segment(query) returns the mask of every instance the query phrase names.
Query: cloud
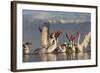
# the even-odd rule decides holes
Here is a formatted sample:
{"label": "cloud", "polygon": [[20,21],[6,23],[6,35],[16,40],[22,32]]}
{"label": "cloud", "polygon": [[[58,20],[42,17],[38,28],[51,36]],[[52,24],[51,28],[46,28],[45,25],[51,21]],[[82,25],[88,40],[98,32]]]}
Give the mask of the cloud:
{"label": "cloud", "polygon": [[74,19],[69,19],[71,20],[67,19],[68,20],[64,19],[60,19],[58,20],[48,20],[49,23],[59,23],[63,24],[72,23],[80,23],[89,22],[86,20]]}
{"label": "cloud", "polygon": [[24,15],[27,15],[31,18],[29,19],[30,21],[33,20],[31,21],[35,20],[40,21],[41,20],[46,21],[52,23],[58,23],[58,22],[63,24],[68,23],[80,23],[90,21],[91,18],[90,15],[91,17],[90,13],[80,13],[76,12],[78,13],[74,12],[63,12],[49,11],[39,11],[29,10],[31,11],[26,10],[25,12],[24,10]]}
{"label": "cloud", "polygon": [[31,16],[35,19],[42,19],[40,20],[44,19],[48,19],[52,16],[50,14],[42,12],[43,13],[36,13]]}

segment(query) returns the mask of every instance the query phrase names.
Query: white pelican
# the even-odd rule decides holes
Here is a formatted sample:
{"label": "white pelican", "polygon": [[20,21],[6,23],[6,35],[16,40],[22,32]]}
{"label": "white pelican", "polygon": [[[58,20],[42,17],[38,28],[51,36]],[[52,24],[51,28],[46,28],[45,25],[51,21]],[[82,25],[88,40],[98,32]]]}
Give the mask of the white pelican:
{"label": "white pelican", "polygon": [[49,45],[47,49],[46,50],[47,53],[51,53],[52,52],[56,49],[57,45],[57,41],[55,37],[55,33],[54,32],[51,36],[53,37],[49,39],[50,44]]}
{"label": "white pelican", "polygon": [[58,31],[58,32],[53,33],[50,35],[47,48],[45,47],[39,48],[34,51],[34,53],[41,53],[39,54],[44,53],[51,53],[57,48],[58,38],[61,32]]}
{"label": "white pelican", "polygon": [[80,35],[81,37],[80,32],[77,32],[77,37],[78,37],[77,41],[76,52],[83,52],[83,46],[84,45],[80,44]]}
{"label": "white pelican", "polygon": [[51,34],[49,42],[49,45],[47,49],[47,53],[50,53],[55,52],[53,51],[57,48],[58,38],[60,36],[61,32],[59,31],[56,32]]}
{"label": "white pelican", "polygon": [[48,34],[49,29],[48,25],[50,24],[48,23],[43,23],[45,24],[41,27],[43,28],[39,27],[39,30],[41,34],[41,48],[38,48],[33,51],[33,53],[37,54],[46,53],[46,49],[48,46],[48,38],[49,32]]}
{"label": "white pelican", "polygon": [[86,34],[84,39],[82,43],[81,44],[79,43],[80,39],[80,34],[81,33],[77,32],[78,39],[77,43],[77,47],[76,47],[78,51],[83,52],[83,50],[85,47],[86,49],[89,44],[91,40],[91,33],[90,32],[87,34]]}
{"label": "white pelican", "polygon": [[46,53],[46,48],[38,48],[34,50],[33,53],[34,54],[41,54]]}
{"label": "white pelican", "polygon": [[48,23],[44,23],[44,24],[41,29],[39,26],[39,28],[41,35],[41,47],[43,48],[47,48],[48,44],[48,32],[49,26],[48,28]]}
{"label": "white pelican", "polygon": [[72,33],[69,37],[68,34],[66,32],[66,37],[68,40],[70,44],[69,43],[66,49],[67,54],[68,53],[72,53],[75,52],[75,45],[74,47],[75,38],[73,34]]}
{"label": "white pelican", "polygon": [[70,43],[71,45],[70,46],[72,50],[72,52],[75,52],[75,45],[74,47],[75,42],[75,38],[73,34],[71,34],[70,37]]}
{"label": "white pelican", "polygon": [[58,46],[56,51],[54,52],[59,53],[60,52],[61,53],[65,53],[67,48],[67,46],[66,41],[65,43]]}
{"label": "white pelican", "polygon": [[90,32],[87,34],[86,35],[82,43],[83,47],[86,48],[87,48],[87,47],[91,42],[91,32]]}
{"label": "white pelican", "polygon": [[29,45],[31,45],[31,43],[27,42],[23,44],[23,54],[29,54],[30,53],[30,49]]}

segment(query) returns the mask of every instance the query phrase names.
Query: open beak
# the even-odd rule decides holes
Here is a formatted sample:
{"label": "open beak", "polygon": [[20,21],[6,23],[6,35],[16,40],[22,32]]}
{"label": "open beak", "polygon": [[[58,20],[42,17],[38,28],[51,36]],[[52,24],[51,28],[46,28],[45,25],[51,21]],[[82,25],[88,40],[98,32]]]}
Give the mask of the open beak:
{"label": "open beak", "polygon": [[62,32],[61,31],[57,31],[56,33],[55,31],[55,38],[57,39],[60,35]]}

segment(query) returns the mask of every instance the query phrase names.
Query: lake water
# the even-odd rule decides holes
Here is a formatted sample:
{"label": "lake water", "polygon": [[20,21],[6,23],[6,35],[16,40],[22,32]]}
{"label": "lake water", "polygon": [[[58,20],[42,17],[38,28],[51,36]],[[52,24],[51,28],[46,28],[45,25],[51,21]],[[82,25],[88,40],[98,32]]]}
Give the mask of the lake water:
{"label": "lake water", "polygon": [[36,54],[24,55],[23,58],[23,62],[40,62],[53,61],[62,61],[67,60],[65,61],[74,60],[84,60],[91,59],[91,52],[81,52],[79,53],[70,53],[72,54],[64,53],[60,53],[56,54],[52,53],[48,54],[40,54],[42,55]]}

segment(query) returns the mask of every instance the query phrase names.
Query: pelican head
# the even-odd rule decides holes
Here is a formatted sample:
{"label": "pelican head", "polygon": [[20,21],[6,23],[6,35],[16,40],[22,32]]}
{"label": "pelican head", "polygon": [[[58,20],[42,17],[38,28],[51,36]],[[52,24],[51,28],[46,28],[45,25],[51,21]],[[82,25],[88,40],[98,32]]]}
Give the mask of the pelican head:
{"label": "pelican head", "polygon": [[57,31],[56,33],[55,31],[55,38],[57,39],[60,35],[62,32],[61,31]]}
{"label": "pelican head", "polygon": [[29,45],[31,45],[31,43],[29,42],[27,42],[23,44],[23,54],[29,54],[30,53],[30,49]]}

